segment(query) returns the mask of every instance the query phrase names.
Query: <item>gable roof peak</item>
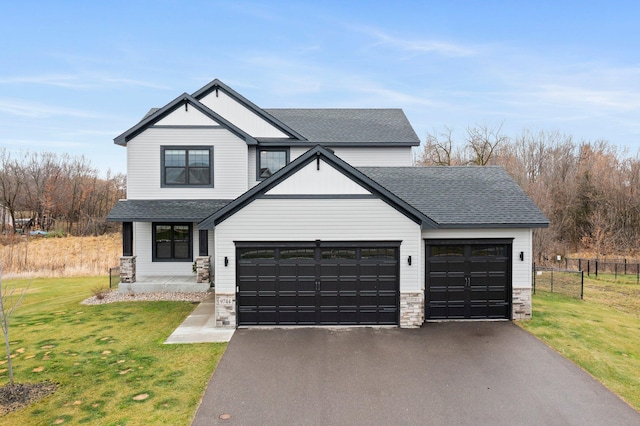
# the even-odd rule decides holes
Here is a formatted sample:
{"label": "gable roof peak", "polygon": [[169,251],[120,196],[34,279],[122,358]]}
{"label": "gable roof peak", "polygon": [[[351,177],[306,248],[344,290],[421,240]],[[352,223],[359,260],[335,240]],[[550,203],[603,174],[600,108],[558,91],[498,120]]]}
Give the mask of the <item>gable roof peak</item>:
{"label": "gable roof peak", "polygon": [[221,90],[227,95],[261,118],[292,138],[305,141],[306,138],[289,126],[284,123],[237,92],[217,78],[192,94],[193,98],[200,100],[212,92]]}
{"label": "gable roof peak", "polygon": [[121,134],[114,139],[114,143],[119,145],[126,146],[127,142],[174,111],[179,107],[183,105],[188,104],[192,106],[239,137],[245,141],[248,145],[257,145],[256,140],[250,135],[212,110],[188,93],[184,92],[173,100],[163,107],[151,111],[137,124]]}

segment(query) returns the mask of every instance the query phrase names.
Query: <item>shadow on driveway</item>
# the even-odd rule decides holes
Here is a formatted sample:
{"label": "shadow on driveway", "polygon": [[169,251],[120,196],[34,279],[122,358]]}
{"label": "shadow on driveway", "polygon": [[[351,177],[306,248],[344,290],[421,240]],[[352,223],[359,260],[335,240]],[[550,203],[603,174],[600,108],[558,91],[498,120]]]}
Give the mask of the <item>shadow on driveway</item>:
{"label": "shadow on driveway", "polygon": [[[408,424],[445,425],[640,425],[640,414],[575,365],[511,322],[446,322],[425,324],[421,329],[373,328],[344,328],[240,329],[235,333],[209,384],[193,423],[197,426],[214,424],[263,425],[303,424],[344,425]],[[230,420],[220,420],[222,414],[231,414]]]}

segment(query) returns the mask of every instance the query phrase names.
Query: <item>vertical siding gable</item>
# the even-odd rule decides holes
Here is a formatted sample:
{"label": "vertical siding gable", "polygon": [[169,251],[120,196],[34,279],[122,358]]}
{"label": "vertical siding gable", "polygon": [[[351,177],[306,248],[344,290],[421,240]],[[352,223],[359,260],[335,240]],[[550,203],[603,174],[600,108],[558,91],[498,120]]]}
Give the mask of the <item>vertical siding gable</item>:
{"label": "vertical siding gable", "polygon": [[228,95],[222,90],[213,91],[204,97],[200,99],[200,102],[244,131],[254,137],[263,137],[288,138],[288,135],[279,130],[267,121]]}
{"label": "vertical siding gable", "polygon": [[211,118],[199,111],[194,106],[187,106],[187,108],[181,106],[154,124],[155,125],[181,125],[185,126],[196,125],[215,126],[220,124]]}
{"label": "vertical siding gable", "polygon": [[317,195],[321,194],[332,195],[367,195],[371,193],[323,160],[320,160],[319,169],[316,161],[311,162],[291,176],[286,179],[270,190],[265,193],[265,195],[287,195],[302,194]]}

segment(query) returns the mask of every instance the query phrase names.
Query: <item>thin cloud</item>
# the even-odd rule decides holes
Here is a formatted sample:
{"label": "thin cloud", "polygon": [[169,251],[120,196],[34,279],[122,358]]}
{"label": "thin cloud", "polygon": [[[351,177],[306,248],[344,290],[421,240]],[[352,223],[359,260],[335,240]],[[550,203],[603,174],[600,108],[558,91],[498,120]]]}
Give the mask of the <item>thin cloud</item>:
{"label": "thin cloud", "polygon": [[550,102],[570,105],[578,107],[583,106],[586,104],[599,107],[624,111],[632,110],[640,108],[640,98],[637,93],[618,90],[601,90],[575,86],[568,86],[556,84],[548,84],[540,87],[540,89],[535,95],[540,99]]}
{"label": "thin cloud", "polygon": [[0,98],[0,112],[16,116],[34,118],[45,118],[57,116],[61,116],[79,118],[106,118],[102,115],[87,111],[44,104],[28,102],[18,99],[4,99]]}
{"label": "thin cloud", "polygon": [[48,74],[44,75],[21,76],[9,77],[0,77],[0,85],[25,84],[32,84],[73,89],[95,89],[108,87],[112,88],[123,87],[139,87],[163,90],[169,90],[168,86],[148,81],[125,78],[96,75],[55,74]]}
{"label": "thin cloud", "polygon": [[469,47],[453,43],[439,40],[413,39],[396,37],[376,28],[357,26],[349,26],[351,30],[369,36],[375,40],[375,46],[386,46],[406,52],[417,54],[435,54],[450,57],[465,57],[474,56],[479,52]]}

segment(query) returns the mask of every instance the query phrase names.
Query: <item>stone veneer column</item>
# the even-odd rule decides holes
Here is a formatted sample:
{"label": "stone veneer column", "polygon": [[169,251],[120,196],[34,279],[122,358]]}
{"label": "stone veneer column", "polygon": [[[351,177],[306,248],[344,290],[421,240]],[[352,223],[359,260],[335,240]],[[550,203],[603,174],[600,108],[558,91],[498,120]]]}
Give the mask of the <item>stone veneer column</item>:
{"label": "stone veneer column", "polygon": [[418,328],[424,323],[424,292],[417,292],[415,293],[400,293],[400,328]]}
{"label": "stone veneer column", "polygon": [[216,327],[224,327],[235,328],[236,326],[235,294],[215,294],[215,307]]}
{"label": "stone veneer column", "polygon": [[210,262],[211,256],[200,256],[196,258],[196,283],[211,283],[210,276]]}
{"label": "stone veneer column", "polygon": [[532,309],[531,288],[513,288],[512,293],[512,314],[513,320],[530,320],[532,315]]}
{"label": "stone veneer column", "polygon": [[136,283],[136,256],[121,256],[120,259],[120,283]]}

